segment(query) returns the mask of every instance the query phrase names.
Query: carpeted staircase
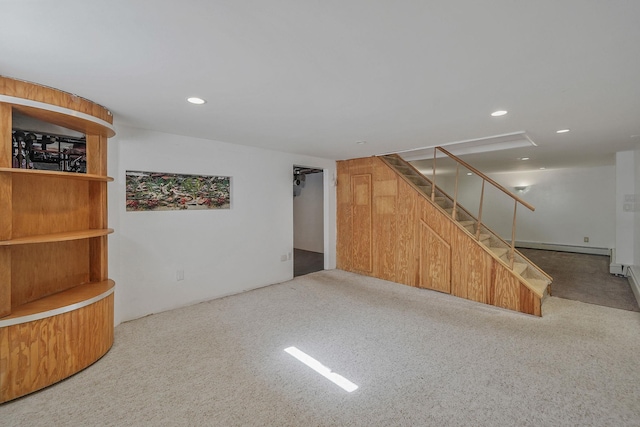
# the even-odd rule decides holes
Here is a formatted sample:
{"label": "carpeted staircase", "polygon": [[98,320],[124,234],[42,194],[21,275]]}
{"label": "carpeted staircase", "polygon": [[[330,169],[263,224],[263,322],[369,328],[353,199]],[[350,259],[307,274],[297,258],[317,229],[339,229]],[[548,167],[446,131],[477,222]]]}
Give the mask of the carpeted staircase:
{"label": "carpeted staircase", "polygon": [[419,193],[423,194],[425,198],[438,207],[445,216],[468,232],[484,249],[510,269],[512,273],[522,280],[525,285],[542,300],[550,293],[551,277],[515,249],[511,255],[510,245],[482,223],[479,230],[477,226],[478,220],[462,206],[454,203],[454,199],[436,186],[434,192],[432,182],[407,162],[397,155],[385,155],[380,158],[394,170]]}

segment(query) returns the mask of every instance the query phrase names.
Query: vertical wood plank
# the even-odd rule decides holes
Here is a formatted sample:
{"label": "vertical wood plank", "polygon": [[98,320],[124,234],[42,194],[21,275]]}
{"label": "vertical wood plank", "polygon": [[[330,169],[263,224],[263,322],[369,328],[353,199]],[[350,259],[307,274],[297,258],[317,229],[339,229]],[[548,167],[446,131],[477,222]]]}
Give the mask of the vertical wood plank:
{"label": "vertical wood plank", "polygon": [[494,260],[494,276],[493,280],[494,296],[494,305],[499,307],[506,308],[511,310],[518,311],[520,307],[520,283],[510,272],[506,267]]}
{"label": "vertical wood plank", "polygon": [[374,167],[373,196],[373,228],[374,232],[373,241],[373,276],[386,280],[395,281],[396,242],[397,243],[396,213],[398,177],[384,162],[377,158]]}
{"label": "vertical wood plank", "polygon": [[398,180],[397,235],[396,274],[397,282],[412,286],[417,286],[419,270],[418,268],[417,237],[416,204],[417,194],[405,181]]}
{"label": "vertical wood plank", "polygon": [[0,402],[4,401],[2,397],[7,395],[9,386],[12,381],[12,375],[11,377],[12,370],[9,363],[10,356],[9,337],[9,333],[8,328],[0,328]]}
{"label": "vertical wood plank", "polygon": [[541,300],[528,288],[524,284],[520,283],[520,304],[519,311],[524,313],[533,314],[531,315],[541,316]]}
{"label": "vertical wood plank", "polygon": [[0,172],[0,240],[8,240],[12,238],[12,232],[13,228],[12,223],[13,198],[12,183],[12,174]]}
{"label": "vertical wood plank", "polygon": [[[107,184],[104,182],[91,182],[89,185],[89,206],[91,207],[89,218],[89,227],[93,229],[107,228],[108,224],[107,217]],[[108,273],[108,240],[105,236],[89,240],[89,245],[90,281],[95,282],[106,280]],[[87,173],[99,175],[107,175],[107,138],[103,135],[87,135]]]}
{"label": "vertical wood plank", "polygon": [[362,174],[351,176],[352,192],[352,225],[353,259],[353,268],[357,271],[372,273],[372,178],[371,174]]}
{"label": "vertical wood plank", "polygon": [[8,168],[12,167],[12,109],[10,105],[4,103],[0,103],[0,167]]}
{"label": "vertical wood plank", "polygon": [[[8,173],[0,173],[0,240],[8,240],[12,238],[12,176]],[[8,168],[12,167],[12,110],[9,104],[0,103],[0,167]],[[7,247],[0,249],[0,318],[11,313],[11,255],[10,248]]]}
{"label": "vertical wood plank", "polygon": [[12,289],[11,280],[11,248],[5,246],[0,248],[0,318],[9,315],[12,307],[11,302],[11,287]]}
{"label": "vertical wood plank", "polygon": [[90,134],[86,136],[87,145],[86,143],[87,157],[87,173],[99,175],[107,175],[107,136]]}
{"label": "vertical wood plank", "polygon": [[[94,181],[89,183],[89,204],[90,208],[89,223],[89,228],[94,229],[102,229],[108,227],[107,212],[107,184],[103,182]],[[107,236],[103,236],[90,239],[89,246],[90,282],[98,282],[107,279],[108,273],[108,240]]]}
{"label": "vertical wood plank", "polygon": [[348,161],[337,161],[337,185],[336,192],[337,204],[336,227],[337,231],[336,254],[336,264],[337,268],[347,271],[352,271],[352,261],[351,257],[352,251],[352,242],[351,238],[352,234],[351,223],[352,223],[351,200],[351,181]]}
{"label": "vertical wood plank", "polygon": [[418,286],[421,287],[447,293],[451,292],[451,246],[433,231],[426,223],[421,221],[420,229],[419,260],[419,273],[420,271]]}
{"label": "vertical wood plank", "polygon": [[469,236],[462,230],[455,227],[453,245],[453,267],[452,294],[464,298],[488,304],[491,303],[491,287],[493,258],[488,254]]}

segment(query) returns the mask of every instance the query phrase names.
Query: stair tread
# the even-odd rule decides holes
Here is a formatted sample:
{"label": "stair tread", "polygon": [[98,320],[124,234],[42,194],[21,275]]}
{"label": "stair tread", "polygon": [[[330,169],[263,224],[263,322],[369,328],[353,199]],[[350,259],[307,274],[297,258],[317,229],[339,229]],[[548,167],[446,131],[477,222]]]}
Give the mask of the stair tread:
{"label": "stair tread", "polygon": [[520,275],[527,269],[528,265],[529,264],[524,263],[514,262],[513,271]]}
{"label": "stair tread", "polygon": [[506,248],[493,247],[489,247],[489,248],[496,256],[500,257],[505,254],[507,253],[508,249]]}
{"label": "stair tread", "polygon": [[537,291],[542,295],[545,293],[550,282],[546,280],[536,279],[526,279],[527,283],[528,283]]}

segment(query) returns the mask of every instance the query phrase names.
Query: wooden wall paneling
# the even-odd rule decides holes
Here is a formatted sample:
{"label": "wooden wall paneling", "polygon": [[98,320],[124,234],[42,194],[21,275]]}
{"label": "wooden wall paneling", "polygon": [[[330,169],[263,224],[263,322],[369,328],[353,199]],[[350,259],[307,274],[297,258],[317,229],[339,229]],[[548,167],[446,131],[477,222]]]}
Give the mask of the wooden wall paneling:
{"label": "wooden wall paneling", "polygon": [[347,271],[352,271],[351,264],[352,245],[351,214],[351,180],[349,170],[349,161],[337,161],[337,180],[336,193],[337,203],[336,227],[337,233],[336,254],[337,268]]}
{"label": "wooden wall paneling", "polygon": [[11,294],[13,308],[34,300],[68,289],[79,284],[90,282],[89,247],[88,239],[34,245],[23,245],[11,247],[12,254],[11,261],[11,281],[12,285]]}
{"label": "wooden wall paneling", "polygon": [[0,167],[8,168],[12,167],[12,110],[10,104],[0,103]]}
{"label": "wooden wall paneling", "polygon": [[374,276],[386,280],[395,281],[395,270],[397,234],[396,226],[397,182],[397,176],[388,166],[378,159],[378,161],[375,167],[373,186],[373,227],[374,231],[373,236],[373,268]]}
{"label": "wooden wall paneling", "polygon": [[397,225],[396,281],[410,286],[417,286],[419,273],[418,264],[419,260],[417,250],[417,230],[416,225],[418,216],[416,212],[417,208],[417,200],[418,196],[415,190],[402,180],[398,179]]}
{"label": "wooden wall paneling", "polygon": [[493,286],[494,292],[493,301],[493,305],[504,308],[516,311],[519,311],[520,305],[520,283],[518,279],[512,275],[508,269],[497,261],[494,260],[493,277]]}
{"label": "wooden wall paneling", "polygon": [[452,233],[454,228],[450,219],[432,204],[423,197],[420,197],[420,210],[421,214],[420,219],[428,224],[435,233],[450,244],[452,240]]}
{"label": "wooden wall paneling", "polygon": [[352,211],[352,223],[353,267],[356,271],[372,273],[372,231],[372,174],[367,174],[351,175]]}
{"label": "wooden wall paneling", "polygon": [[440,210],[408,184],[381,160],[375,157],[338,162],[338,184],[337,189],[338,211],[337,219],[338,239],[338,268],[413,286],[423,287],[451,293],[456,296],[517,311],[541,315],[540,300],[514,276],[508,268],[494,258],[467,233],[456,225]]}
{"label": "wooden wall paneling", "polygon": [[453,265],[452,294],[464,298],[487,304],[491,304],[492,298],[491,285],[492,287],[492,274],[493,258],[480,247],[478,245],[474,239],[458,228],[454,226],[453,255]]}
{"label": "wooden wall paneling", "polygon": [[22,174],[13,176],[13,189],[12,193],[13,207],[13,225],[12,238],[70,231],[84,230],[89,228],[89,211],[90,213],[88,182],[83,180],[75,180],[53,177],[44,178],[34,175]]}
{"label": "wooden wall paneling", "polygon": [[425,222],[421,220],[420,225],[419,260],[419,279],[417,286],[442,292],[451,293],[451,248],[448,242],[443,239]]}
{"label": "wooden wall paneling", "polygon": [[528,288],[524,284],[520,283],[520,306],[518,311],[538,316],[542,316],[541,309],[541,299],[536,295]]}

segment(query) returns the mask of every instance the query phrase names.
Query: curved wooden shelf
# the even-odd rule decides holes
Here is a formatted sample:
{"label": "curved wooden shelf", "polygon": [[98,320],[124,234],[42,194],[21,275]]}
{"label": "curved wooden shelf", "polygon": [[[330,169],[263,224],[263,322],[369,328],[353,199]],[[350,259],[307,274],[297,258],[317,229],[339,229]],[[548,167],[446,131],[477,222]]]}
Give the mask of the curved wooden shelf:
{"label": "curved wooden shelf", "polygon": [[114,292],[115,282],[110,279],[100,282],[83,284],[55,294],[34,301],[15,308],[10,315],[0,318],[0,328],[35,321],[76,310],[94,303],[110,295]]}
{"label": "curved wooden shelf", "polygon": [[[114,179],[107,176],[107,138],[115,134],[112,115],[106,108],[70,93],[32,83],[0,76],[0,404],[54,384],[86,368],[103,356],[113,344],[114,328],[114,282],[108,278],[108,235],[114,232],[108,227],[107,184]],[[15,113],[86,134],[86,174],[69,172],[13,168],[13,137]]]}
{"label": "curved wooden shelf", "polygon": [[[58,108],[71,111],[71,115],[80,114],[90,116],[90,120],[105,121],[110,127],[113,123],[113,116],[107,108],[74,94],[36,83],[3,76],[0,76],[0,94],[10,99],[18,99],[20,104],[35,106],[40,109],[51,110]],[[26,104],[30,102],[38,103],[34,105]]]}
{"label": "curved wooden shelf", "polygon": [[25,115],[86,134],[103,135],[110,138],[116,134],[112,124],[88,114],[83,113],[70,109],[56,106],[36,101],[0,95],[0,101],[12,106],[13,109]]}
{"label": "curved wooden shelf", "polygon": [[45,177],[62,178],[77,180],[111,182],[115,180],[111,177],[92,174],[55,171],[29,169],[7,168],[0,168],[0,173],[25,174]]}
{"label": "curved wooden shelf", "polygon": [[9,240],[0,241],[0,246],[10,246],[31,244],[61,242],[65,241],[86,239],[104,236],[113,233],[114,230],[110,228],[104,229],[96,229],[59,233],[22,237]]}
{"label": "curved wooden shelf", "polygon": [[60,381],[88,367],[102,357],[112,347],[114,334],[113,322],[114,282],[109,280],[85,284],[24,305],[17,308],[15,313],[0,320],[0,365],[2,369],[0,377],[0,404],[36,391]]}

